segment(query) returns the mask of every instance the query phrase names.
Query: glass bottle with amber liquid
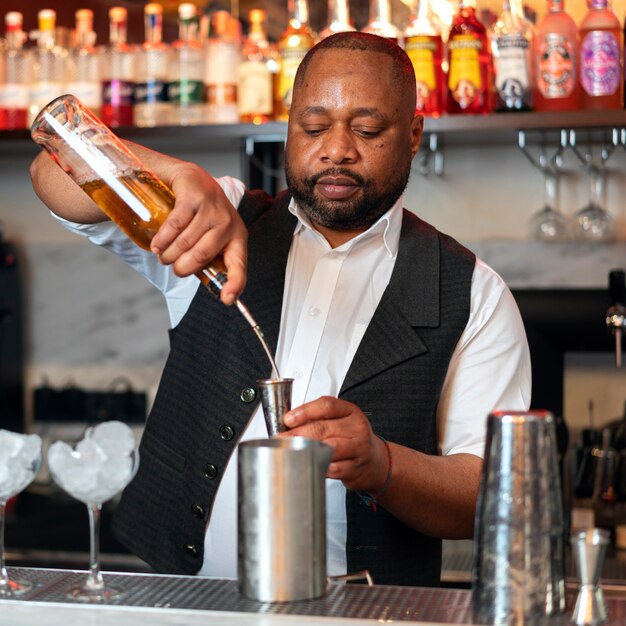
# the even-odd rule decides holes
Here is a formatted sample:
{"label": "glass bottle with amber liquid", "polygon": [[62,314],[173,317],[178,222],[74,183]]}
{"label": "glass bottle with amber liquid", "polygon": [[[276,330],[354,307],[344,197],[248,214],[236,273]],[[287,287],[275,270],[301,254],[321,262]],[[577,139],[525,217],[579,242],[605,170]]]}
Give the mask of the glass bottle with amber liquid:
{"label": "glass bottle with amber liquid", "polygon": [[315,43],[313,35],[308,23],[308,7],[307,0],[289,0],[289,13],[290,17],[287,27],[282,34],[278,42],[278,48],[280,59],[280,68],[278,77],[276,98],[277,102],[276,119],[283,121],[287,121],[291,104],[293,85],[298,66],[308,51]]}
{"label": "glass bottle with amber liquid", "polygon": [[622,99],[623,80],[622,69],[622,30],[620,22],[609,6],[608,0],[589,0],[588,5],[589,10],[579,25],[580,53],[580,108],[585,109],[608,109],[621,108],[623,104]]}
{"label": "glass bottle with amber liquid", "polygon": [[579,101],[578,52],[578,29],[573,19],[565,11],[564,0],[548,0],[546,13],[538,23],[533,47],[534,67],[534,108],[538,111],[574,110],[578,108]]}
{"label": "glass bottle with amber liquid", "polygon": [[369,20],[366,26],[362,30],[362,32],[373,34],[387,38],[401,45],[403,44],[402,39],[402,32],[392,21],[391,12],[391,8],[389,0],[370,0],[370,5]]}
{"label": "glass bottle with amber liquid", "polygon": [[[119,138],[74,97],[70,95],[64,95],[52,101],[38,113],[31,130],[31,136],[120,229],[137,245],[149,252],[152,239],[161,226],[175,204],[175,197],[171,189],[152,172],[121,142]],[[222,257],[218,256],[196,275],[214,297],[219,300],[223,286],[227,280],[226,269]],[[259,338],[271,364],[274,376],[279,377],[271,352],[258,325],[245,305],[238,298],[234,304]]]}
{"label": "glass bottle with amber liquid", "polygon": [[259,124],[269,121],[274,118],[274,96],[280,63],[277,49],[275,45],[269,42],[266,30],[267,13],[261,9],[252,9],[249,13],[249,33],[244,43],[242,51],[242,59],[238,67],[237,76],[238,109],[241,122]]}
{"label": "glass bottle with amber liquid", "polygon": [[494,72],[494,107],[496,111],[528,111],[533,108],[532,67],[532,48],[534,36],[534,28],[531,22],[525,18],[521,0],[504,0],[502,13],[489,32]]}
{"label": "glass bottle with amber liquid", "polygon": [[351,32],[356,30],[350,21],[349,8],[348,0],[328,0],[328,7],[327,26],[319,33],[319,41],[333,34],[341,32]]}
{"label": "glass bottle with amber liquid", "polygon": [[446,108],[447,113],[484,114],[491,112],[492,66],[490,47],[485,26],[478,19],[475,14],[476,0],[461,0],[458,12],[453,18],[449,33],[447,45],[448,76],[447,85]]}
{"label": "glass bottle with amber liquid", "polygon": [[439,116],[443,110],[444,87],[445,83],[444,74],[442,69],[443,53],[443,45],[441,32],[430,16],[430,0],[416,0],[419,4],[419,9],[415,13],[415,5],[413,9],[412,18],[404,33],[404,48],[411,61],[416,75],[416,112],[429,116]]}

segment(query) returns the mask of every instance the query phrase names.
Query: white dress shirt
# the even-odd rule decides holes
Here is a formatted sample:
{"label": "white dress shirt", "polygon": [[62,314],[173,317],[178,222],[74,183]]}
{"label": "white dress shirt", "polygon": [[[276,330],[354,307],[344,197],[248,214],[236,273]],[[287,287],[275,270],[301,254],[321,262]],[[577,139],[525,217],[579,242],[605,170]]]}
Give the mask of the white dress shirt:
{"label": "white dress shirt", "polygon": [[[401,199],[370,228],[334,250],[292,201],[288,209],[298,217],[288,258],[276,360],[281,376],[294,378],[292,401],[294,407],[324,395],[337,396],[357,348],[389,282],[397,255],[402,219]],[[523,410],[529,407],[531,374],[529,353],[522,321],[512,295],[502,279],[478,258],[472,278],[469,320],[452,355],[437,411],[438,444],[441,455],[468,453],[483,457],[486,416],[494,409]],[[182,319],[198,287],[197,277],[178,278],[153,255],[136,246],[111,222],[88,225],[74,224],[61,220],[66,226],[119,255],[164,293],[172,328]],[[204,562],[198,574],[223,578],[237,578],[237,461],[235,449],[223,474],[206,531]],[[345,489],[340,481],[327,479],[327,540],[328,574],[346,574],[346,531]],[[240,440],[268,437],[261,411],[258,407]],[[240,181],[226,177],[217,180],[233,204],[237,207],[245,189]]]}

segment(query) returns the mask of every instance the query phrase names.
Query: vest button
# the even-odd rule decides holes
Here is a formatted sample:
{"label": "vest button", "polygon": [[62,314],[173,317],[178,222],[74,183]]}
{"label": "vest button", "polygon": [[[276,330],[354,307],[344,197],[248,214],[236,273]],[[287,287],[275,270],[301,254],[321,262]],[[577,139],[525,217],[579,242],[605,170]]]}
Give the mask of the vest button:
{"label": "vest button", "polygon": [[204,511],[202,506],[196,503],[195,503],[191,505],[191,511],[194,516],[198,518],[202,518],[204,515]]}
{"label": "vest button", "polygon": [[204,465],[203,470],[203,474],[206,478],[211,480],[217,477],[218,471],[217,467],[210,463],[208,463]]}
{"label": "vest button", "polygon": [[225,441],[229,441],[233,439],[235,432],[233,428],[231,426],[227,425],[222,425],[219,431],[221,439]]}
{"label": "vest button", "polygon": [[256,397],[256,392],[254,388],[245,388],[241,390],[240,397],[241,400],[246,403],[250,403],[254,401]]}
{"label": "vest button", "polygon": [[192,556],[194,558],[198,558],[199,554],[198,548],[193,544],[185,544],[184,546],[184,550],[186,551],[188,555]]}

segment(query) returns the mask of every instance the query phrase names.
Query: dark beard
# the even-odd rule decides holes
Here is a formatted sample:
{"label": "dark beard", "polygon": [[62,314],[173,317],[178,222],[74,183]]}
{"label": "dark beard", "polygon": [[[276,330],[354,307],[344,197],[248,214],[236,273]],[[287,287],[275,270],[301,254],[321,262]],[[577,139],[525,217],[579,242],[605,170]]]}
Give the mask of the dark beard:
{"label": "dark beard", "polygon": [[[392,207],[407,186],[412,162],[408,159],[403,167],[397,170],[381,192],[374,192],[371,182],[345,168],[338,167],[330,168],[298,182],[292,174],[288,163],[284,164],[287,186],[298,205],[313,223],[334,230],[343,231],[367,229]],[[358,197],[339,201],[326,200],[314,195],[315,184],[324,176],[346,176],[355,181],[362,188]]]}

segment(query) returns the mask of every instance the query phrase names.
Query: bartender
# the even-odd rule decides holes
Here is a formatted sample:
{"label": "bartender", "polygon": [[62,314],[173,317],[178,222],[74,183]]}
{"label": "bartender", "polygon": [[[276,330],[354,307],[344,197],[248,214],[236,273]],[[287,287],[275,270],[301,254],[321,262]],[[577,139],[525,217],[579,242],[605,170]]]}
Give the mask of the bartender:
{"label": "bartender", "polygon": [[441,539],[472,538],[487,415],[494,409],[527,410],[530,398],[530,360],[522,322],[513,298],[501,278],[468,250],[403,208],[403,195],[422,136],[423,119],[415,113],[415,76],[409,58],[393,41],[362,33],[341,33],[322,40],[303,59],[295,80],[285,156],[286,190],[273,199],[229,177],[215,179],[197,166],[134,145],[131,149],[175,191],[176,205],[152,242],[152,254],[136,247],[43,152],[31,167],[34,189],[63,224],[122,257],[165,294],[171,322],[171,350],[141,444],[140,471],[124,493],[116,515],[116,534],[130,549],[160,572],[235,578],[237,574],[236,444],[242,440],[267,436],[253,381],[269,376],[269,363],[237,310],[214,301],[193,275],[221,252],[230,277],[220,296],[229,305],[240,293],[275,349],[280,374],[295,379],[287,436],[301,435],[321,440],[334,448],[327,481],[328,572],[338,574],[368,569],[378,584],[437,585],[441,571]]}

